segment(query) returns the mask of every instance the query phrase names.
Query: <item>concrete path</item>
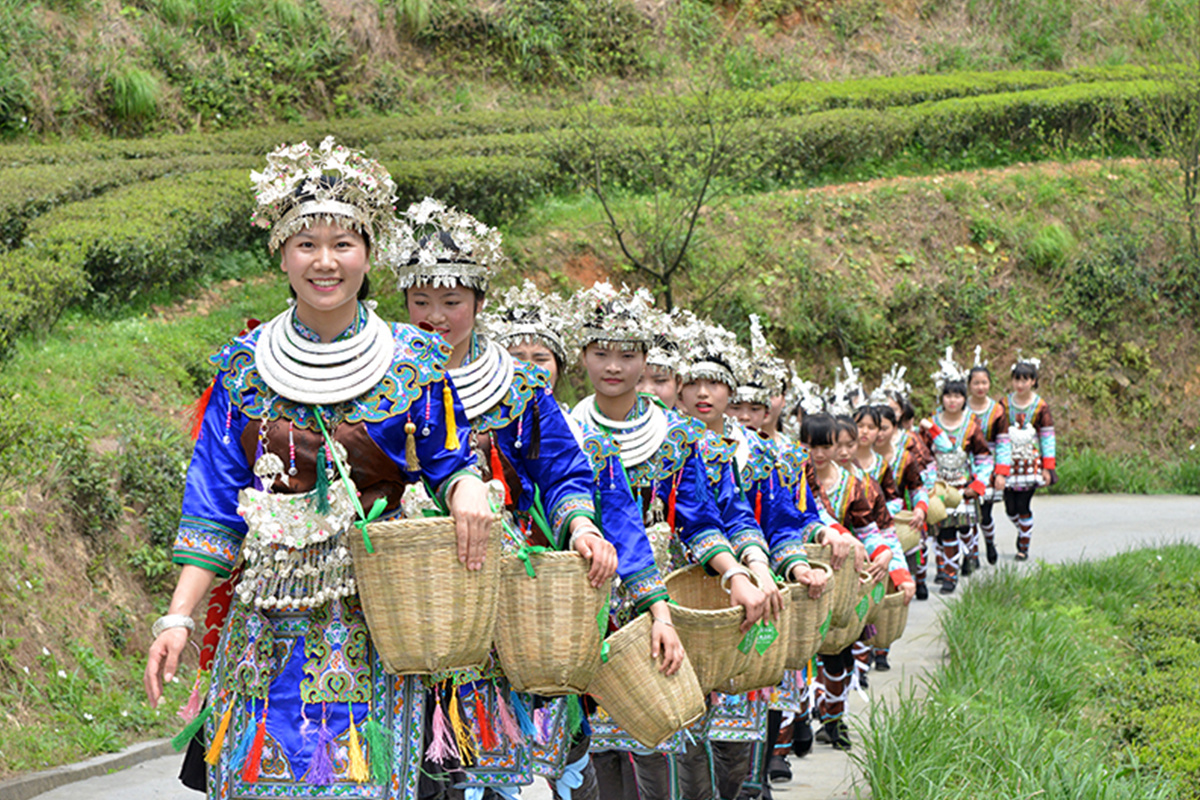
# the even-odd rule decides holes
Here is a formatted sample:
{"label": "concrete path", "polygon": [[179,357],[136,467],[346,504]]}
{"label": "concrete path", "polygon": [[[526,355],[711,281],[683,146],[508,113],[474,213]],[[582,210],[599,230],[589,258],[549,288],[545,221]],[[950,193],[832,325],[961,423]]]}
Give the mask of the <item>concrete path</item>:
{"label": "concrete path", "polygon": [[[1200,545],[1200,497],[1107,495],[1103,496],[1040,496],[1034,500],[1035,525],[1032,557],[1049,562],[1103,558],[1135,547],[1186,541]],[[870,674],[869,696],[852,696],[849,708],[852,726],[863,723],[869,699],[891,700],[914,685],[920,692],[923,676],[937,667],[944,654],[936,619],[946,601],[935,593],[927,602],[914,602],[904,637],[894,646],[891,672]],[[182,788],[175,779],[181,758],[175,755],[146,761],[112,774],[76,782],[36,796],[43,800],[196,800],[200,795]],[[775,800],[837,800],[857,797],[866,789],[849,756],[819,743],[812,754],[802,759],[792,759],[793,781],[773,787]],[[1015,533],[998,505],[998,543],[1002,563],[1011,563],[1015,547]],[[544,781],[522,793],[528,800],[551,800]],[[0,800],[8,800],[16,794],[6,794],[6,785],[0,785]]]}

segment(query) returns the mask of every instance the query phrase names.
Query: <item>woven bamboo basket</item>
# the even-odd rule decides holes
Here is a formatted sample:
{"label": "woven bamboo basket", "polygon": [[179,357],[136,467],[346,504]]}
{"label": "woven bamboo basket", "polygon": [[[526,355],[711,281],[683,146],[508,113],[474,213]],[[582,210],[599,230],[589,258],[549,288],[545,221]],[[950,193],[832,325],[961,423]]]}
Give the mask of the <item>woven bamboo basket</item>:
{"label": "woven bamboo basket", "polygon": [[782,586],[783,608],[772,623],[777,630],[777,637],[761,654],[755,649],[751,649],[749,667],[725,686],[717,687],[717,690],[729,694],[739,694],[767,687],[777,686],[783,681],[793,627],[793,595],[796,591],[789,585]]}
{"label": "woven bamboo basket", "polygon": [[909,611],[909,605],[904,604],[904,593],[898,590],[888,593],[880,603],[876,604],[877,611],[873,623],[876,629],[876,634],[868,641],[873,647],[888,648],[897,640],[901,638],[907,623]]}
{"label": "woven bamboo basket", "polygon": [[[832,592],[831,603],[832,618],[830,627],[845,627],[851,623],[855,607],[862,595],[858,576],[854,571],[852,562],[848,558],[839,570],[835,570],[827,592]],[[828,564],[831,556],[831,548],[825,545],[807,544],[805,548],[810,562],[815,560]]]}
{"label": "woven bamboo basket", "polygon": [[[650,631],[652,622],[649,614],[643,614],[608,637],[609,652],[607,661],[601,664],[587,691],[595,697],[614,722],[647,748],[655,748],[676,732],[698,721],[707,711],[705,699],[686,651],[680,668],[674,675],[666,676],[660,670],[660,662],[650,657]],[[673,620],[676,609],[672,609]]]}
{"label": "woven bamboo basket", "polygon": [[809,598],[806,587],[801,584],[791,583],[791,630],[788,639],[788,649],[785,669],[802,669],[816,653],[822,641],[821,627],[829,616],[833,600],[832,569],[828,564],[817,561],[810,561],[810,568],[824,570],[830,579],[820,597],[816,601]]}
{"label": "woven bamboo basket", "polygon": [[751,666],[751,654],[737,649],[745,635],[740,629],[745,617],[743,608],[730,606],[730,596],[721,588],[719,576],[709,576],[701,565],[693,565],[675,571],[668,575],[665,582],[667,591],[673,603],[671,614],[679,638],[690,658],[702,691],[706,693],[727,685]]}
{"label": "woven bamboo basket", "polygon": [[927,524],[932,527],[938,525],[947,518],[946,506],[940,496],[934,495],[929,496],[928,509],[926,517]]}
{"label": "woven bamboo basket", "polygon": [[483,569],[470,572],[459,562],[454,520],[448,516],[419,519],[402,519],[371,523],[367,529],[376,552],[368,554],[356,529],[348,538],[367,625],[386,672],[393,674],[426,674],[481,664],[488,658],[493,638],[499,587],[501,537],[497,530],[489,537]]}
{"label": "woven bamboo basket", "polygon": [[920,531],[911,525],[912,515],[911,510],[903,510],[893,516],[897,538],[904,553],[909,553],[918,547],[920,543]]}
{"label": "woven bamboo basket", "polygon": [[[869,604],[867,612],[864,618],[864,625],[870,625],[875,624],[883,601],[886,597],[886,593],[890,591],[896,591],[889,576],[884,578],[882,590],[877,583],[871,583],[867,595]],[[882,592],[882,593],[876,601],[877,592]]]}
{"label": "woven bamboo basket", "polygon": [[960,505],[963,501],[963,496],[960,490],[949,486],[943,482],[939,481],[935,483],[934,493],[942,497],[944,505],[947,509],[951,509]]}
{"label": "woven bamboo basket", "polygon": [[[819,654],[830,655],[838,653],[858,638],[866,624],[865,616],[860,619],[856,611],[857,605],[868,595],[873,584],[865,571],[854,572],[852,568],[846,567],[839,572],[845,572],[853,577],[849,598],[849,610],[845,624],[838,625],[834,619],[818,650]],[[835,582],[839,573],[835,572]],[[839,602],[835,597],[834,602]]]}
{"label": "woven bamboo basket", "polygon": [[[611,584],[594,589],[588,580],[589,563],[575,551],[531,553],[529,558],[536,577],[530,577],[522,560],[514,555],[501,558],[500,588],[495,635],[496,650],[505,675],[516,690],[546,696],[584,693],[599,667],[601,647],[607,631],[607,613]],[[605,629],[602,633],[597,618],[603,614]]]}

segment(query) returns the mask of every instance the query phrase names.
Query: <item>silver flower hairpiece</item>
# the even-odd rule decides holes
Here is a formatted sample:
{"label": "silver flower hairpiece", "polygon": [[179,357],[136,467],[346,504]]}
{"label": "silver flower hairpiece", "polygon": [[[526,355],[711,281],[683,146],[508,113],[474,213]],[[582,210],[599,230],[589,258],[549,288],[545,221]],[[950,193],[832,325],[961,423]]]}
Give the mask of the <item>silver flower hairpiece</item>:
{"label": "silver flower hairpiece", "polygon": [[469,214],[457,210],[433,198],[426,197],[419,203],[414,203],[400,216],[398,230],[388,258],[401,289],[423,284],[439,287],[464,286],[486,292],[496,267],[505,259],[502,249],[502,238],[499,231],[479,221]]}
{"label": "silver flower hairpiece", "polygon": [[934,380],[937,391],[941,393],[946,383],[953,381],[966,381],[966,373],[960,365],[953,360],[953,346],[947,346],[945,353],[939,364],[939,370],[929,376]]}
{"label": "silver flower hairpiece", "polygon": [[648,350],[654,338],[650,317],[653,299],[648,290],[641,288],[633,290],[623,284],[619,290],[607,282],[598,282],[591,287],[576,294],[572,302],[574,325],[572,336],[578,349],[582,349],[595,342],[603,342],[624,350]]}
{"label": "silver flower hairpiece", "polygon": [[675,309],[672,316],[675,335],[680,344],[682,361],[680,373],[684,383],[707,380],[725,384],[732,391],[736,391],[738,384],[736,373],[738,351],[736,335],[720,325],[708,320],[702,320],[689,310]]}
{"label": "silver flower hairpiece", "polygon": [[519,286],[510,287],[500,295],[495,306],[479,315],[479,322],[482,329],[502,346],[532,343],[540,343],[552,351],[561,363],[566,363],[567,356],[563,333],[569,325],[569,314],[566,302],[561,296],[553,293],[543,293],[528,279]]}

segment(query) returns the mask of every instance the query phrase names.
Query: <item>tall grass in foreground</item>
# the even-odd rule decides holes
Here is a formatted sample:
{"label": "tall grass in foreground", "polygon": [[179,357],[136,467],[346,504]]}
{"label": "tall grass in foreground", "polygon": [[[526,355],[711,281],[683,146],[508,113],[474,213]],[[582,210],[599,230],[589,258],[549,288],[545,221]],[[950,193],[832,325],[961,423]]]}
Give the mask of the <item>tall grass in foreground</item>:
{"label": "tall grass in foreground", "polygon": [[1051,491],[1056,494],[1099,493],[1160,494],[1200,494],[1200,450],[1186,451],[1181,456],[1164,458],[1147,454],[1129,455],[1111,453],[1086,447],[1078,450],[1070,449],[1059,455],[1058,481]]}
{"label": "tall grass in foreground", "polygon": [[1153,594],[1155,585],[1200,571],[1200,548],[1182,545],[1134,552],[1101,562],[1042,567],[1026,576],[1004,567],[973,579],[966,592],[942,616],[948,655],[945,665],[929,678],[927,696],[922,702],[912,693],[895,704],[874,703],[862,735],[863,748],[856,756],[868,780],[873,800],[1037,797],[1041,800],[1153,800],[1178,797],[1175,782],[1141,765],[1123,746],[1109,712],[1122,678],[1134,659],[1124,641],[1127,609]]}

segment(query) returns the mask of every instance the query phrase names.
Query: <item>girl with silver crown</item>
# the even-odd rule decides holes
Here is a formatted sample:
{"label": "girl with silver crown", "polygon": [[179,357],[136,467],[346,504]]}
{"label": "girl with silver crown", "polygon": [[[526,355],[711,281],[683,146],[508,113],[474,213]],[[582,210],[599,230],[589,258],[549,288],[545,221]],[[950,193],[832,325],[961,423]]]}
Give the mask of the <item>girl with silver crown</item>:
{"label": "girl with silver crown", "polygon": [[1022,561],[1028,558],[1033,526],[1033,517],[1030,507],[1032,496],[1038,487],[1053,485],[1056,481],[1056,439],[1052,416],[1048,404],[1037,392],[1040,366],[1039,359],[1018,357],[1011,370],[1012,391],[1000,402],[1007,418],[1011,451],[1011,474],[1003,491],[1006,513],[1018,531],[1016,560]]}
{"label": "girl with silver crown", "polygon": [[[586,431],[599,430],[613,437],[655,550],[656,561],[663,575],[693,560],[722,575],[722,584],[730,593],[730,604],[745,608],[743,631],[747,631],[767,613],[767,597],[753,584],[750,571],[739,564],[725,530],[700,450],[702,431],[649,395],[637,393],[636,385],[645,367],[646,353],[653,340],[653,332],[645,327],[651,301],[645,290],[634,293],[601,283],[577,296],[577,345],[596,393],[577,404],[571,413]],[[628,747],[596,753],[604,798],[629,796],[618,765],[632,750],[635,767],[636,792],[643,798],[708,797],[712,787],[704,747],[692,746],[676,760],[663,751],[649,752],[631,743]],[[671,743],[681,748],[682,738]]]}
{"label": "girl with silver crown", "polygon": [[[503,260],[498,232],[467,215],[428,197],[400,215],[404,225],[392,254],[399,287],[404,290],[411,322],[440,336],[451,349],[447,365],[469,421],[469,439],[487,478],[501,483],[511,523],[504,526],[508,551],[527,545],[574,550],[592,563],[589,578],[596,587],[612,578],[618,562],[615,549],[599,532],[593,498],[593,471],[552,392],[545,371],[515,360],[506,349],[477,330],[476,325],[494,269]],[[550,745],[559,738],[555,734],[538,742],[516,742],[496,736],[494,748],[477,741],[471,764],[447,760],[430,766],[431,772],[450,773],[448,782],[470,799],[481,796],[486,789],[511,793],[534,779],[535,744]],[[493,719],[507,693],[507,682],[492,670],[475,675],[455,675],[459,693],[469,700],[479,688],[487,694],[483,711]],[[466,725],[478,731],[480,721],[468,703]],[[445,781],[430,790],[447,790]],[[558,704],[580,702],[574,696]],[[528,703],[519,696],[513,702]]]}
{"label": "girl with silver crown", "polygon": [[[614,436],[608,432],[590,428],[586,433],[568,417],[592,466],[595,510],[606,538],[613,543],[618,555],[618,581],[610,623],[619,626],[638,614],[647,613],[659,623],[651,625],[650,653],[654,659],[661,659],[660,669],[667,675],[676,673],[683,659],[683,648],[671,624],[669,598],[659,573],[639,509],[633,497]],[[522,286],[510,289],[501,296],[499,307],[480,316],[486,330],[517,359],[547,366],[552,389],[566,362],[565,344],[570,312],[565,302],[555,295],[542,293],[527,280]],[[609,720],[595,720],[590,735],[579,735],[569,744],[570,750],[565,767],[553,770],[543,759],[535,759],[535,769],[553,782],[561,797],[580,800],[600,797],[600,786],[589,750],[591,746],[605,752],[630,741],[628,735]],[[588,701],[588,712],[596,713],[596,706]]]}
{"label": "girl with silver crown", "polygon": [[481,569],[492,518],[484,486],[467,443],[451,433],[467,419],[447,372],[451,350],[436,337],[408,325],[385,323],[366,301],[368,271],[392,238],[393,183],[381,165],[328,139],[315,149],[304,143],[271,152],[265,171],[253,174],[258,203],[253,222],[265,229],[295,298],[290,309],[223,346],[211,360],[218,372],[198,412],[198,437],[187,475],[174,559],[182,568],[167,614],[156,622],[144,679],[150,703],[158,702],[163,678],[170,681],[194,624],[191,616],[215,579],[227,579],[212,591],[200,666],[211,671],[206,708],[191,724],[207,723],[203,747],[193,738],[184,772],[188,784],[221,798],[417,797],[426,706],[418,680],[385,674],[363,617],[348,545],[349,537],[365,535],[365,521],[400,515],[405,488],[420,481],[455,518],[460,559],[467,569]]}
{"label": "girl with silver crown", "polygon": [[[976,501],[984,494],[994,467],[993,459],[977,420],[966,411],[967,386],[965,373],[953,359],[953,349],[948,347],[937,372],[933,374],[941,404],[931,419],[922,420],[920,426],[936,461],[938,480],[952,491],[942,492],[945,497],[957,495],[957,502],[946,500],[947,517],[938,525],[937,542],[937,581],[941,583],[941,594],[955,592],[960,572],[960,555],[969,543],[970,527],[977,516]],[[964,577],[972,573],[972,564],[968,558],[962,562],[961,571]]]}
{"label": "girl with silver crown", "polygon": [[979,533],[983,534],[986,550],[986,557],[989,564],[995,564],[999,558],[995,543],[995,529],[992,511],[998,494],[1002,497],[1011,468],[1011,450],[1008,431],[1008,421],[1001,404],[990,397],[991,374],[986,361],[981,361],[981,346],[976,346],[975,351],[975,362],[968,373],[968,393],[967,410],[978,421],[994,460],[994,468],[992,480],[985,493],[979,500],[979,517],[971,532],[970,556],[973,569],[979,569],[978,545]]}

